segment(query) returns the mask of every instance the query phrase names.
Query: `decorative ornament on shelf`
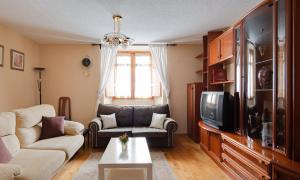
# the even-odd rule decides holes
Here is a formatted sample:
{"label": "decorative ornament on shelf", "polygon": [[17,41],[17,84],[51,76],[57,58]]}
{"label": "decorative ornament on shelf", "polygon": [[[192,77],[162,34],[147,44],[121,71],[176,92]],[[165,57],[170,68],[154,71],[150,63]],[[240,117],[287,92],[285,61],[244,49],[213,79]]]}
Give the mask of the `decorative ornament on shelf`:
{"label": "decorative ornament on shelf", "polygon": [[259,45],[258,48],[259,52],[261,57],[263,57],[265,53],[265,47],[263,45]]}
{"label": "decorative ornament on shelf", "polygon": [[272,69],[266,66],[263,66],[260,70],[259,68],[258,74],[258,78],[259,84],[262,89],[271,89],[272,87],[272,76],[273,74]]}
{"label": "decorative ornament on shelf", "polygon": [[129,139],[128,140],[128,136],[127,133],[125,133],[119,137],[119,139],[121,143],[122,147],[122,151],[126,151],[127,149],[127,143]]}
{"label": "decorative ornament on shelf", "polygon": [[120,21],[122,20],[122,16],[118,15],[113,15],[114,25],[114,32],[109,33],[104,35],[104,38],[103,38],[101,43],[105,45],[114,46],[118,46],[120,45],[124,47],[125,48],[133,43],[134,41],[133,39],[125,35],[120,33]]}

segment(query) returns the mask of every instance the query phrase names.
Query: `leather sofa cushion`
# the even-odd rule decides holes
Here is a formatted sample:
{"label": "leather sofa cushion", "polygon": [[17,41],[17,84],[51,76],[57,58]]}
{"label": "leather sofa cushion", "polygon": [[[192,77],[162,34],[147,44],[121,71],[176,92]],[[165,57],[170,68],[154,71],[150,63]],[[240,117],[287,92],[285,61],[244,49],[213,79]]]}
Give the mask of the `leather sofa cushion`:
{"label": "leather sofa cushion", "polygon": [[166,114],[168,118],[169,116],[170,118],[170,113],[168,104],[164,104],[166,105],[158,105],[152,106],[153,113],[162,114]]}
{"label": "leather sofa cushion", "polygon": [[16,120],[17,128],[29,128],[34,126],[41,122],[42,118],[42,116],[53,117],[56,115],[54,107],[52,105],[42,104],[44,105],[39,105],[28,108],[22,109],[17,109],[13,111],[16,113]]}
{"label": "leather sofa cushion", "polygon": [[62,136],[48,139],[40,140],[24,148],[28,149],[47,150],[59,150],[65,152],[68,160],[78,151],[83,144],[84,142],[84,137],[81,135],[70,136],[64,135],[66,136]]}
{"label": "leather sofa cushion", "polygon": [[118,127],[124,127],[133,126],[133,107],[129,106],[125,106],[107,105],[99,104],[97,113],[97,117],[100,117],[100,115],[107,115],[115,113],[116,115],[116,119]]}
{"label": "leather sofa cushion", "polygon": [[30,128],[18,128],[17,130],[17,134],[16,134],[20,142],[22,148],[23,147],[29,145],[39,140],[40,139],[41,131],[41,126],[37,125]]}
{"label": "leather sofa cushion", "polygon": [[167,131],[164,129],[160,129],[145,127],[121,127],[121,128],[103,129],[98,131],[98,135],[101,137],[118,137],[125,133],[126,133],[131,137],[167,137]]}
{"label": "leather sofa cushion", "polygon": [[120,128],[104,129],[102,129],[98,131],[98,135],[101,137],[118,137],[124,134],[125,133],[129,134],[127,135],[129,136],[133,136],[131,135],[132,133],[132,128],[130,127],[122,127]]}
{"label": "leather sofa cushion", "polygon": [[13,135],[15,134],[16,122],[16,118],[15,113],[9,112],[0,112],[0,137],[8,135]]}
{"label": "leather sofa cushion", "polygon": [[24,180],[29,179],[36,180],[51,179],[52,177],[57,171],[57,170],[64,165],[66,155],[63,151],[51,150],[37,150],[25,149],[21,149],[13,158],[9,163],[9,164],[13,164],[18,165],[21,167],[21,173],[20,175],[15,177],[14,179],[17,180]]}
{"label": "leather sofa cushion", "polygon": [[164,129],[160,129],[144,127],[133,127],[132,130],[132,136],[135,137],[167,137],[167,131]]}
{"label": "leather sofa cushion", "polygon": [[133,117],[134,121],[133,126],[142,127],[149,127],[151,123],[153,113],[163,114],[167,114],[167,117],[170,117],[169,106],[167,105],[157,105],[153,106],[135,106],[133,110]]}
{"label": "leather sofa cushion", "polygon": [[19,152],[20,150],[20,143],[16,135],[7,135],[9,136],[5,136],[1,137],[1,138],[6,146],[11,155],[13,156]]}

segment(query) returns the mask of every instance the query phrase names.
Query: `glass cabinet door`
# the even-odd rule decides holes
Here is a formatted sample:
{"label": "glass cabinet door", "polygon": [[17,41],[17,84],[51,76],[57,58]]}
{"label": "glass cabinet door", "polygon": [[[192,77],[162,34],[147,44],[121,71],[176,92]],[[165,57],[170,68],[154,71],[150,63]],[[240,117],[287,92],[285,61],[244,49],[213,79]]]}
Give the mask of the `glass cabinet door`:
{"label": "glass cabinet door", "polygon": [[240,109],[235,113],[235,115],[237,120],[236,121],[234,126],[235,130],[235,133],[242,135],[244,134],[243,127],[243,123],[238,119],[243,119],[242,114],[240,111],[241,109],[240,104],[241,100],[242,84],[242,73],[241,75],[242,69],[242,61],[241,54],[242,56],[241,35],[242,23],[241,23],[234,28],[234,33],[235,49],[234,47],[235,54],[234,52],[235,58],[235,98],[237,107],[235,107]]}
{"label": "glass cabinet door", "polygon": [[277,60],[276,65],[277,69],[276,78],[276,90],[277,88],[276,97],[276,115],[275,134],[276,132],[275,141],[275,145],[274,147],[281,150],[281,151],[285,151],[285,144],[286,136],[285,138],[286,130],[286,86],[287,88],[286,81],[286,73],[287,75],[286,68],[286,7],[285,0],[279,0],[276,5],[277,13],[277,40],[276,44],[277,54]]}
{"label": "glass cabinet door", "polygon": [[236,81],[235,92],[238,92],[240,95],[241,89],[241,36],[241,27],[239,26],[234,29],[235,41],[235,77]]}
{"label": "glass cabinet door", "polygon": [[273,117],[273,95],[274,91],[273,82],[273,69],[274,65],[273,50],[273,4],[269,3],[257,9],[245,18],[244,24],[243,61],[243,71],[244,79],[243,83],[244,89],[244,117],[247,135],[253,138],[261,141],[262,146],[267,147],[273,147],[273,125],[272,121]]}

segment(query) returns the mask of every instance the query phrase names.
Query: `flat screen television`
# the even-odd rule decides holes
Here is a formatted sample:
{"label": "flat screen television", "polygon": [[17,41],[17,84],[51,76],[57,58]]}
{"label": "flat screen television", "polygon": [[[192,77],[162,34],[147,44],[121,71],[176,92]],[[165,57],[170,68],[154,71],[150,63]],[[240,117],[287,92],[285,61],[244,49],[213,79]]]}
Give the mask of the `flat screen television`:
{"label": "flat screen television", "polygon": [[202,92],[200,106],[200,115],[205,124],[224,131],[233,131],[234,129],[234,123],[233,125],[234,119],[234,115],[233,117],[234,109],[233,97],[229,92],[225,92],[207,91],[206,92]]}

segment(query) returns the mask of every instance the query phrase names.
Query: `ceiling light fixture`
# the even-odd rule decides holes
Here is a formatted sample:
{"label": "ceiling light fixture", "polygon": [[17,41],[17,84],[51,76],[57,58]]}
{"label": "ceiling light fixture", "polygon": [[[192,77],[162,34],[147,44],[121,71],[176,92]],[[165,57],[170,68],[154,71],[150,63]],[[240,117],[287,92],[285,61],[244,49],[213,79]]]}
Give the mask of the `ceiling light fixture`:
{"label": "ceiling light fixture", "polygon": [[120,46],[126,47],[132,44],[134,41],[133,39],[125,35],[120,33],[120,22],[122,18],[123,17],[119,15],[115,15],[113,16],[114,24],[114,32],[109,33],[104,35],[104,37],[102,41],[102,44],[112,46],[117,46],[122,45]]}

